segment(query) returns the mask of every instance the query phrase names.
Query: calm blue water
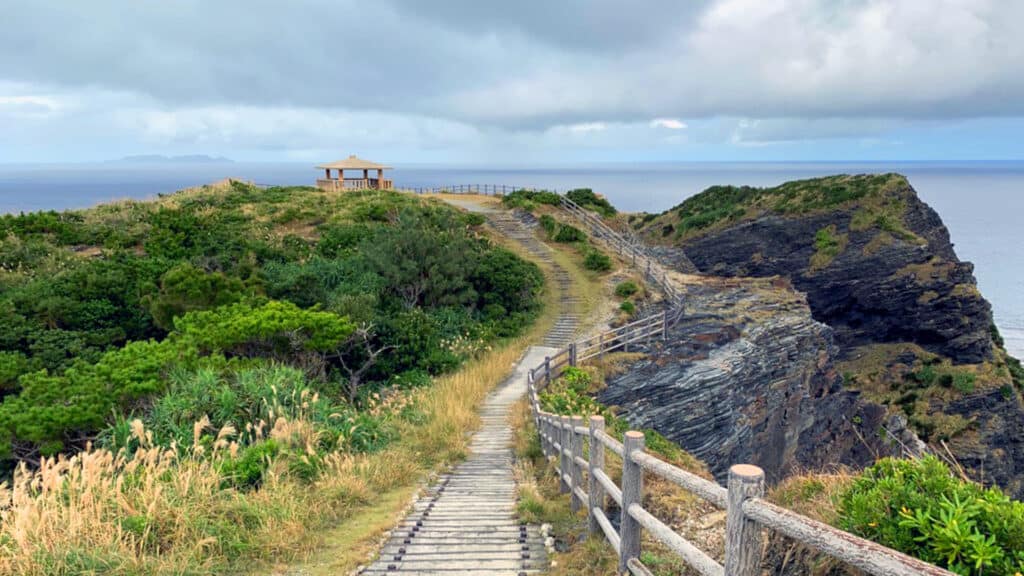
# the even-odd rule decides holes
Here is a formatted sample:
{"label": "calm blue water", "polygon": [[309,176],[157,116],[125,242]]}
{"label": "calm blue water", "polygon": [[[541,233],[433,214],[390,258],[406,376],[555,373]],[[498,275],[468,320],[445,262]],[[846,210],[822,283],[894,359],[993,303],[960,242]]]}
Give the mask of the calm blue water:
{"label": "calm blue water", "polygon": [[[999,326],[1012,353],[1021,358],[1024,354],[1024,232],[1019,225],[1024,211],[1024,162],[897,163],[710,163],[630,165],[595,165],[538,169],[417,166],[400,166],[391,173],[398,186],[429,186],[484,183],[557,188],[589,187],[607,196],[617,207],[629,211],[662,211],[713,184],[773,185],[792,179],[840,173],[883,172],[895,171],[907,175],[922,198],[938,211],[949,228],[959,257],[974,263],[981,291],[992,303]],[[318,174],[309,164],[232,164],[127,165],[121,164],[24,166],[0,165],[0,212],[77,208],[125,197],[141,198],[230,177],[266,184],[312,184]]]}

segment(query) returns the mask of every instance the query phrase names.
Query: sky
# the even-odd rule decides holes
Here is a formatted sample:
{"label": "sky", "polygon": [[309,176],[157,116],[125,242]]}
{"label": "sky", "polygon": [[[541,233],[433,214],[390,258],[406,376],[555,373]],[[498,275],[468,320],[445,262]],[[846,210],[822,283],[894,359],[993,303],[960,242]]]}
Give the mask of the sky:
{"label": "sky", "polygon": [[470,0],[118,0],[0,0],[0,163],[100,161],[138,154],[209,154],[244,161],[316,161],[354,154],[390,162],[509,164],[631,161],[1024,159],[1024,2],[1015,0],[520,0],[511,3]]}

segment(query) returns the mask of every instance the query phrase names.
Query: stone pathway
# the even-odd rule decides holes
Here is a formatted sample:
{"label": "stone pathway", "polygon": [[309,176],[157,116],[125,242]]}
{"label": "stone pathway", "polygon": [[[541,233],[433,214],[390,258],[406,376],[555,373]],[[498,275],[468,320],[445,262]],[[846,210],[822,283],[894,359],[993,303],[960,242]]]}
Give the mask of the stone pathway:
{"label": "stone pathway", "polygon": [[468,201],[459,201],[454,204],[486,215],[491,225],[502,234],[518,242],[532,255],[551,266],[560,295],[558,319],[541,346],[530,347],[507,379],[487,398],[481,411],[482,427],[473,437],[468,458],[444,475],[419,498],[410,512],[392,532],[376,561],[363,570],[361,574],[432,574],[517,576],[544,571],[547,566],[546,552],[537,526],[521,524],[516,515],[517,488],[513,472],[512,431],[508,418],[512,407],[527,391],[527,372],[574,338],[579,318],[573,313],[576,301],[571,295],[571,277],[551,258],[551,249],[535,238],[532,230],[506,211],[480,206]]}

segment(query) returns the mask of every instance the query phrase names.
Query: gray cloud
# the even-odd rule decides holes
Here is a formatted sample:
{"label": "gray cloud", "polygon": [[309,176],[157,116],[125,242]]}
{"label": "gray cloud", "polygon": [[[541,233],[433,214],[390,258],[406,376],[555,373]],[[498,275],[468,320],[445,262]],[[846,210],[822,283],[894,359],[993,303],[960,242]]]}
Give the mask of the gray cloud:
{"label": "gray cloud", "polygon": [[[905,122],[1024,115],[1024,38],[1016,28],[1024,19],[1024,4],[1016,0],[649,0],[627,3],[609,0],[482,2],[471,0],[302,0],[142,1],[6,0],[0,38],[0,117],[10,133],[38,128],[39,123],[59,116],[66,125],[111,124],[145,142],[249,142],[256,146],[278,134],[282,142],[325,142],[332,136],[384,143],[384,130],[430,147],[486,140],[516,142],[515,132],[599,143],[624,134],[653,142],[667,136],[648,129],[652,119],[751,119],[737,130],[715,127],[735,141],[766,142],[806,138],[863,137]],[[600,123],[613,129],[574,132],[565,127]]]}

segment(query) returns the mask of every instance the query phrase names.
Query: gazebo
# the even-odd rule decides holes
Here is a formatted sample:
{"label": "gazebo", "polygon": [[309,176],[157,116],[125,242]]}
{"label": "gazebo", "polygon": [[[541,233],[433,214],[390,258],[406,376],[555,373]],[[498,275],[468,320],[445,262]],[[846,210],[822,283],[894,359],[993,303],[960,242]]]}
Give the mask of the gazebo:
{"label": "gazebo", "polygon": [[[391,167],[364,160],[354,155],[350,155],[347,159],[320,165],[315,168],[324,170],[324,179],[317,179],[317,187],[324,190],[332,191],[375,189],[391,189],[393,185],[392,181],[384,179],[384,170]],[[345,170],[362,170],[362,178],[347,178],[343,175]],[[370,178],[369,170],[377,170],[376,178]],[[332,170],[337,170],[336,177],[332,177]]]}

